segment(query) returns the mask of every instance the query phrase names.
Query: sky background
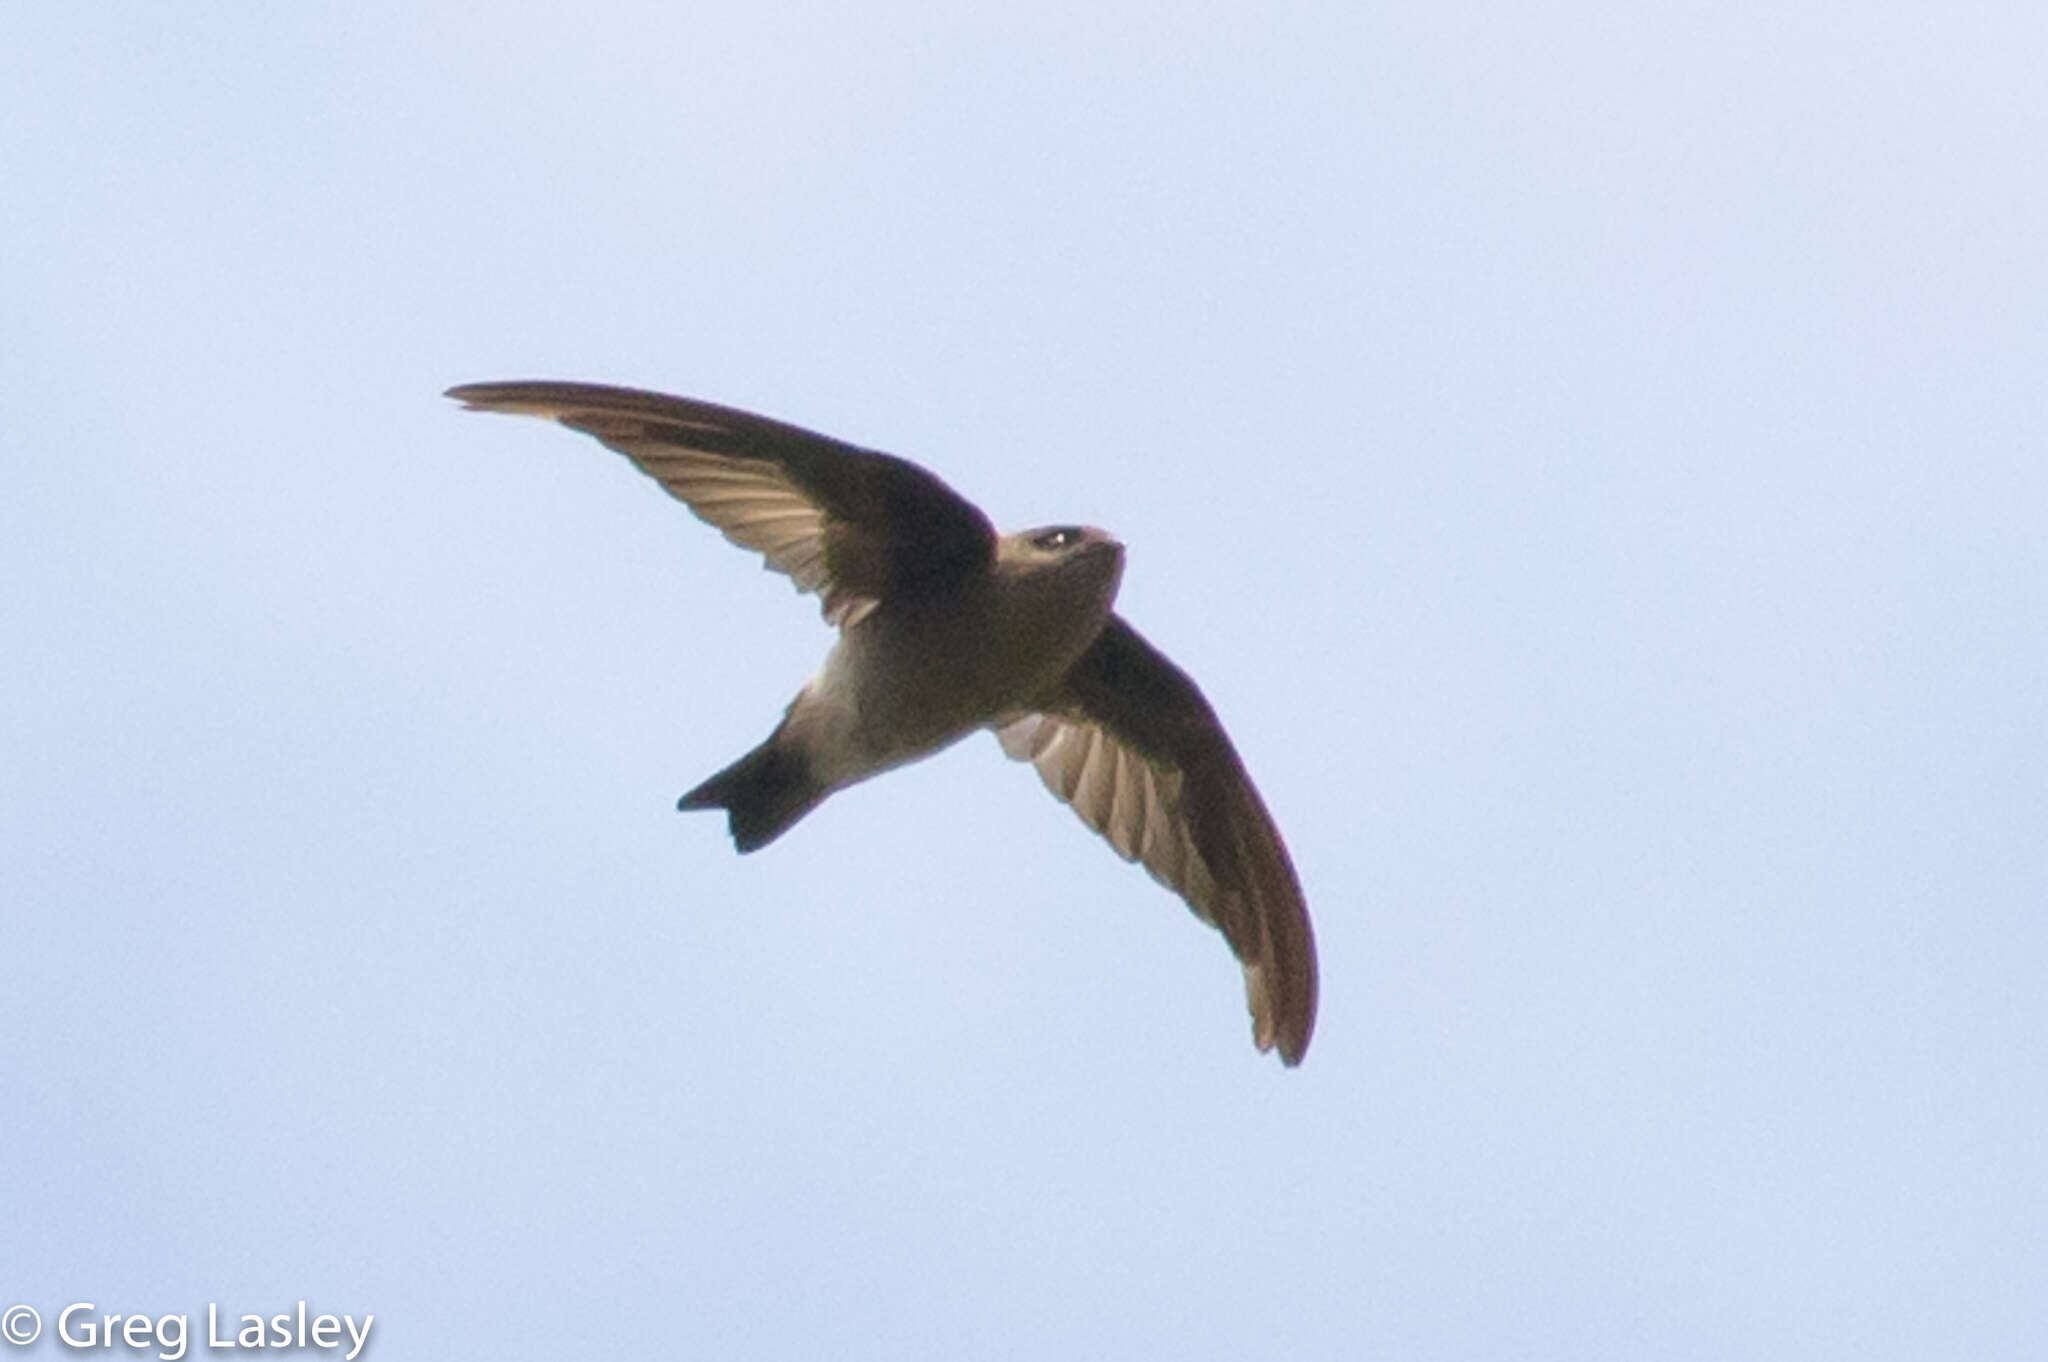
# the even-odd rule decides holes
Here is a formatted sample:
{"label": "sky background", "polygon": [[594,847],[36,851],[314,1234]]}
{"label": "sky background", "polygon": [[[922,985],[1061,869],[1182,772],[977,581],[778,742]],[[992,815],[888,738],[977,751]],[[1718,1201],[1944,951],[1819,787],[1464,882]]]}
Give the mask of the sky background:
{"label": "sky background", "polygon": [[[2048,1332],[2048,20],[2038,4],[1184,6],[5,5],[0,32],[0,1305],[59,1311],[376,1314],[372,1357],[2041,1359]],[[1120,609],[1205,686],[1286,834],[1317,921],[1325,984],[1317,1041],[1298,1072],[1255,1054],[1228,950],[983,738],[833,800],[765,853],[736,857],[719,818],[675,813],[675,796],[762,738],[831,642],[814,609],[596,444],[543,424],[459,413],[450,383],[536,376],[640,384],[741,406],[921,460],[1007,525],[1095,522],[1130,545]]]}

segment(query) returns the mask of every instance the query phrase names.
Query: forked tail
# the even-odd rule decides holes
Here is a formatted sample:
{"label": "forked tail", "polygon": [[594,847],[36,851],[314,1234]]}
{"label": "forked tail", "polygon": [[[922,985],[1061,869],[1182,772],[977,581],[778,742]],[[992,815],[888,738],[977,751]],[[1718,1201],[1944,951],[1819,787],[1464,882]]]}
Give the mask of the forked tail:
{"label": "forked tail", "polygon": [[739,852],[752,852],[774,840],[812,808],[828,793],[813,782],[808,761],[802,750],[780,744],[780,729],[769,739],[683,796],[678,803],[679,810],[726,809],[729,813],[729,829]]}

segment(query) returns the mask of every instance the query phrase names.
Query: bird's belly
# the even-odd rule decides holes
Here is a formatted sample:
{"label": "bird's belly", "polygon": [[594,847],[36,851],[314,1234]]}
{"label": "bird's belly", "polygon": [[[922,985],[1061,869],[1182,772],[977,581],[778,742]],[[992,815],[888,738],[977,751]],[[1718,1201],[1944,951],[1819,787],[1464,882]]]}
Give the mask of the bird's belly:
{"label": "bird's belly", "polygon": [[844,634],[806,694],[818,708],[838,765],[854,780],[929,755],[1019,707],[1024,693],[1044,685],[1031,657],[1012,657],[999,630],[990,630],[971,612],[893,612],[878,611]]}

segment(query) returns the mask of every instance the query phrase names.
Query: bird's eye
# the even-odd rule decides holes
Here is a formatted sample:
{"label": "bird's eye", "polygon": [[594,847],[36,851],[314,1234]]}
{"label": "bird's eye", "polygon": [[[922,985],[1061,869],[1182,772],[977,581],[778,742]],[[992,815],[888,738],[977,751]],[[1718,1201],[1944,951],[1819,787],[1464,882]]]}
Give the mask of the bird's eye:
{"label": "bird's eye", "polygon": [[1081,531],[1074,527],[1060,527],[1038,534],[1032,541],[1035,547],[1047,551],[1058,551],[1079,542],[1082,537]]}

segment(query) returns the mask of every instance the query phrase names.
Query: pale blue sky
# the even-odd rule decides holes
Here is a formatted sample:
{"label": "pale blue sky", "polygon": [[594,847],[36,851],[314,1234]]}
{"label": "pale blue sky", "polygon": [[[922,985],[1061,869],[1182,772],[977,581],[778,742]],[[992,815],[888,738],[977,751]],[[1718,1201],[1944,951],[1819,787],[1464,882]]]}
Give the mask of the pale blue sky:
{"label": "pale blue sky", "polygon": [[[375,1357],[2040,1359],[2048,1345],[2048,100],[2048,22],[2037,5],[693,7],[7,5],[0,18],[0,864],[0,1307],[376,1313]],[[922,460],[1005,523],[1097,522],[1131,546],[1122,609],[1210,692],[1288,836],[1319,926],[1326,992],[1316,1044],[1298,1073],[1253,1053],[1227,951],[983,739],[840,798],[752,858],[674,797],[760,738],[830,642],[813,609],[596,445],[539,424],[459,414],[446,385],[520,376],[634,382],[747,407]]]}

